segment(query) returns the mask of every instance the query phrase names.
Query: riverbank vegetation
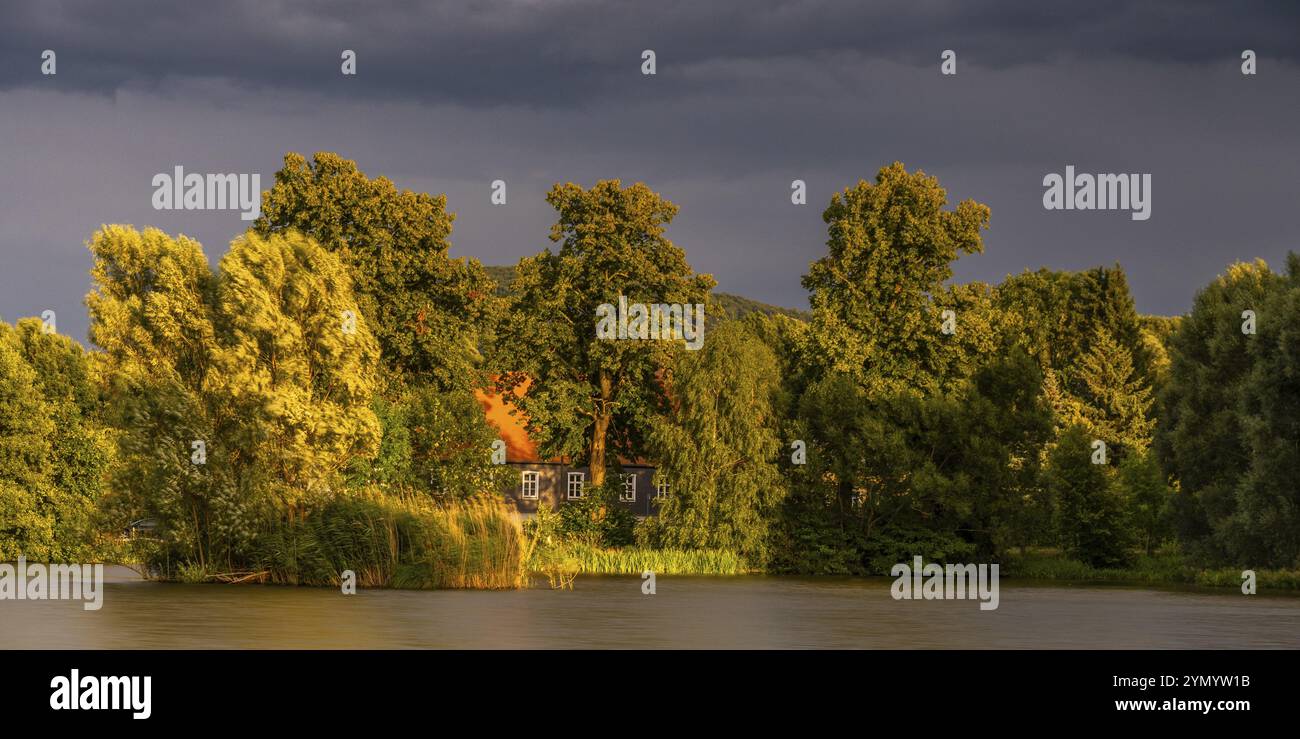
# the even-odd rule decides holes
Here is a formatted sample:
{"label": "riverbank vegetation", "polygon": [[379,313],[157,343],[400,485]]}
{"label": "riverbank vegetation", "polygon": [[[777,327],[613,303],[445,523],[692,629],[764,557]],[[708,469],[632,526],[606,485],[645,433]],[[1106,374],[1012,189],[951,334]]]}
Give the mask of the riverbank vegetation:
{"label": "riverbank vegetation", "polygon": [[223,566],[207,566],[191,561],[173,562],[163,556],[154,557],[154,576],[186,582],[242,582],[339,587],[348,579],[359,588],[451,588],[506,589],[522,587],[526,582],[525,562],[531,549],[516,516],[498,500],[483,498],[440,505],[416,499],[399,499],[376,494],[351,496],[326,503],[298,521],[274,523],[258,531],[246,570],[226,571]]}
{"label": "riverbank vegetation", "polygon": [[[128,546],[157,575],[177,579],[334,585],[351,569],[362,587],[520,587],[531,570],[561,583],[578,573],[881,575],[918,555],[930,561],[1004,562],[1009,577],[1240,585],[1242,569],[1256,570],[1260,587],[1291,587],[1300,568],[1300,379],[1300,257],[1277,273],[1261,262],[1234,264],[1198,294],[1188,314],[1171,318],[1140,315],[1118,264],[1076,272],[1030,270],[994,284],[952,282],[954,261],[981,252],[990,209],[970,199],[951,207],[936,179],[895,164],[835,194],[825,211],[826,249],[804,276],[811,312],[769,311],[712,298],[713,276],[696,273],[666,232],[678,208],[642,183],[558,184],[547,197],[557,214],[551,248],[520,261],[504,285],[475,260],[449,257],[452,221],[445,197],[404,191],[332,153],[288,155],[252,229],[236,238],[214,267],[196,242],[150,229],[106,225],[91,237],[90,351],[35,318],[0,327],[0,559],[84,560],[121,557]],[[545,457],[576,460],[590,469],[590,494],[521,525],[500,494],[514,479],[474,392],[501,392]],[[709,317],[703,347],[689,351],[680,340],[601,341],[592,329],[598,306],[637,303],[705,303]],[[639,522],[617,501],[617,473],[627,459],[652,460],[669,494],[655,502],[660,515]]]}
{"label": "riverbank vegetation", "polygon": [[[1240,589],[1242,582],[1241,569],[1229,567],[1207,568],[1197,566],[1175,545],[1170,545],[1153,554],[1138,553],[1126,567],[1097,567],[1066,557],[1057,550],[1043,548],[1024,553],[1009,552],[999,574],[1008,579],[1089,584],[1147,585],[1193,585],[1203,587]],[[1275,591],[1300,591],[1300,569],[1262,569],[1255,571],[1257,588]]]}
{"label": "riverbank vegetation", "polygon": [[589,489],[583,499],[575,501],[555,513],[544,507],[523,526],[533,546],[527,567],[532,572],[546,577],[553,586],[571,583],[578,574],[641,575],[647,571],[667,575],[737,575],[751,573],[754,569],[747,559],[734,551],[721,548],[684,547],[673,548],[652,545],[646,541],[645,530],[654,520],[648,519],[638,523],[628,511],[616,504],[616,492],[613,486]]}
{"label": "riverbank vegetation", "polygon": [[732,552],[721,550],[654,549],[641,547],[605,548],[573,543],[563,543],[556,546],[539,546],[529,562],[529,569],[542,575],[614,574],[639,576],[646,572],[652,572],[658,575],[741,575],[753,572],[742,557]]}

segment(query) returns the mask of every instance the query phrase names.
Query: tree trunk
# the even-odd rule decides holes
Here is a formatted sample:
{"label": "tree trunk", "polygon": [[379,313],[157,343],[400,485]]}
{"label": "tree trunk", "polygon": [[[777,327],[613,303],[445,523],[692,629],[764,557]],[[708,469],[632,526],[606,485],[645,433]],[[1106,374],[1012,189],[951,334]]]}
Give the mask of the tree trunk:
{"label": "tree trunk", "polygon": [[612,419],[609,400],[613,388],[608,376],[602,371],[599,378],[600,396],[597,400],[594,416],[593,433],[589,463],[592,487],[598,487],[605,483],[606,439]]}

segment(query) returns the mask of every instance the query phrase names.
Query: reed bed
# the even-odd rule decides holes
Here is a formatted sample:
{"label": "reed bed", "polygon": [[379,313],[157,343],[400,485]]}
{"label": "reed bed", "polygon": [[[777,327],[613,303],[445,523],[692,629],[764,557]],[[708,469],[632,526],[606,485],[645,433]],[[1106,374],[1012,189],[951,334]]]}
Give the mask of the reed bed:
{"label": "reed bed", "polygon": [[529,570],[550,576],[557,574],[618,574],[639,575],[646,571],[671,575],[741,575],[750,572],[743,558],[732,552],[721,550],[694,550],[627,548],[601,548],[577,543],[567,542],[548,547],[538,547],[528,563]]}
{"label": "reed bed", "polygon": [[346,570],[353,571],[358,588],[440,588],[515,589],[527,585],[524,563],[532,550],[516,513],[507,509],[504,503],[487,497],[438,503],[413,499],[395,499],[377,495],[342,498],[325,504],[300,521],[280,523],[259,535],[255,559],[257,569],[265,573],[264,582],[338,587]]}

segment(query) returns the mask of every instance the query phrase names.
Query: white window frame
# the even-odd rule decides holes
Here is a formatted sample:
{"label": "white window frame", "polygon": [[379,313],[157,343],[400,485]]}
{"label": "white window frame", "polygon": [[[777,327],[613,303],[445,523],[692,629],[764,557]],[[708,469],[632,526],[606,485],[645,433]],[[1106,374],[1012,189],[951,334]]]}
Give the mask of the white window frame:
{"label": "white window frame", "polygon": [[[523,471],[521,474],[521,499],[536,500],[539,498],[540,483],[540,473],[537,471]],[[528,493],[531,485],[531,494]]]}
{"label": "white window frame", "polygon": [[636,475],[633,473],[622,473],[622,488],[619,495],[620,502],[636,502]]}
{"label": "white window frame", "polygon": [[656,479],[656,489],[654,498],[658,500],[666,498],[671,494],[671,486],[666,480],[660,479]]}
{"label": "white window frame", "polygon": [[[586,476],[586,472],[567,472],[566,494],[568,499],[580,499],[585,496]],[[576,484],[577,494],[574,493],[576,480]]]}

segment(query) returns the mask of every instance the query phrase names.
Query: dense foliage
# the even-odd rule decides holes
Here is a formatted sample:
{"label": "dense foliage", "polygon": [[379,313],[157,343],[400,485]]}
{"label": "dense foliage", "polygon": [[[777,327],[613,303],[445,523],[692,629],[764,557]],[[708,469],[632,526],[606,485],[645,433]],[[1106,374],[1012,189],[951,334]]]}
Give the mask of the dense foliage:
{"label": "dense foliage", "polygon": [[1274,273],[1262,262],[1236,264],[1197,296],[1194,307],[1171,338],[1169,379],[1162,403],[1164,411],[1157,447],[1167,470],[1176,474],[1180,485],[1175,507],[1179,537],[1205,560],[1243,566],[1296,567],[1300,562],[1300,491],[1294,476],[1300,465],[1300,257],[1292,253],[1285,274]]}
{"label": "dense foliage", "polygon": [[504,373],[498,383],[512,403],[522,410],[544,458],[563,457],[586,461],[594,487],[604,485],[606,468],[619,457],[636,458],[646,451],[645,433],[651,418],[666,407],[666,393],[658,373],[684,348],[682,341],[658,340],[636,341],[599,340],[595,330],[598,307],[625,303],[703,305],[714,282],[710,276],[694,274],[683,251],[663,235],[678,208],[641,183],[625,187],[613,180],[599,182],[589,190],[572,183],[554,186],[546,198],[559,214],[549,237],[561,246],[520,261],[512,286],[511,314],[501,331],[498,360]]}
{"label": "dense foliage", "polygon": [[658,465],[657,474],[675,490],[661,507],[659,519],[645,535],[658,546],[687,549],[717,549],[738,552],[759,567],[767,562],[768,527],[783,496],[784,485],[776,459],[781,446],[775,401],[780,388],[775,355],[744,323],[731,320],[714,332],[702,351],[681,354],[665,376],[672,410],[657,418],[650,431],[650,447]]}
{"label": "dense foliage", "polygon": [[112,455],[111,435],[100,422],[98,401],[90,358],[77,342],[47,331],[38,319],[22,319],[15,327],[0,323],[0,560],[12,560],[22,554],[34,560],[67,561],[94,555],[99,523],[96,508],[103,496],[103,479]]}
{"label": "dense foliage", "polygon": [[[91,238],[90,352],[31,318],[0,327],[0,560],[92,558],[133,523],[148,520],[145,558],[159,570],[185,579],[242,572],[279,582],[334,583],[345,567],[380,585],[511,587],[529,558],[557,571],[627,570],[645,562],[671,568],[879,575],[909,559],[1013,562],[1024,572],[1047,571],[1040,549],[1061,549],[1072,562],[1060,572],[1112,572],[1180,559],[1203,572],[1300,565],[1300,261],[1295,255],[1281,274],[1259,262],[1234,265],[1198,294],[1189,315],[1172,318],[1139,315],[1119,265],[1074,272],[1027,271],[996,284],[951,284],[955,259],[982,251],[990,209],[971,200],[951,207],[937,180],[896,163],[834,196],[824,214],[828,247],[804,277],[812,312],[782,311],[711,293],[713,277],[696,273],[666,231],[678,208],[643,184],[556,185],[546,198],[557,212],[552,248],[520,261],[509,278],[447,255],[452,219],[443,197],[403,191],[334,154],[320,153],[311,161],[289,154],[253,230],[235,239],[214,270],[196,241],[108,225]],[[492,456],[501,432],[486,421],[476,390],[500,389],[544,456],[590,467],[588,494],[520,527],[499,496],[514,473]],[[628,303],[707,305],[703,347],[691,352],[681,340],[610,341],[595,333],[599,305]],[[659,516],[639,522],[619,500],[616,473],[630,460],[651,460],[669,495],[655,501]]]}
{"label": "dense foliage", "polygon": [[338,256],[351,274],[356,299],[380,345],[387,366],[402,376],[436,383],[442,388],[474,388],[480,379],[481,343],[487,340],[497,313],[493,281],[477,261],[448,257],[454,215],[446,210],[446,197],[398,190],[388,178],[367,178],[353,162],[330,152],[319,152],[309,162],[298,153],[288,153],[271,189],[266,195],[253,230],[265,235],[296,229]]}

